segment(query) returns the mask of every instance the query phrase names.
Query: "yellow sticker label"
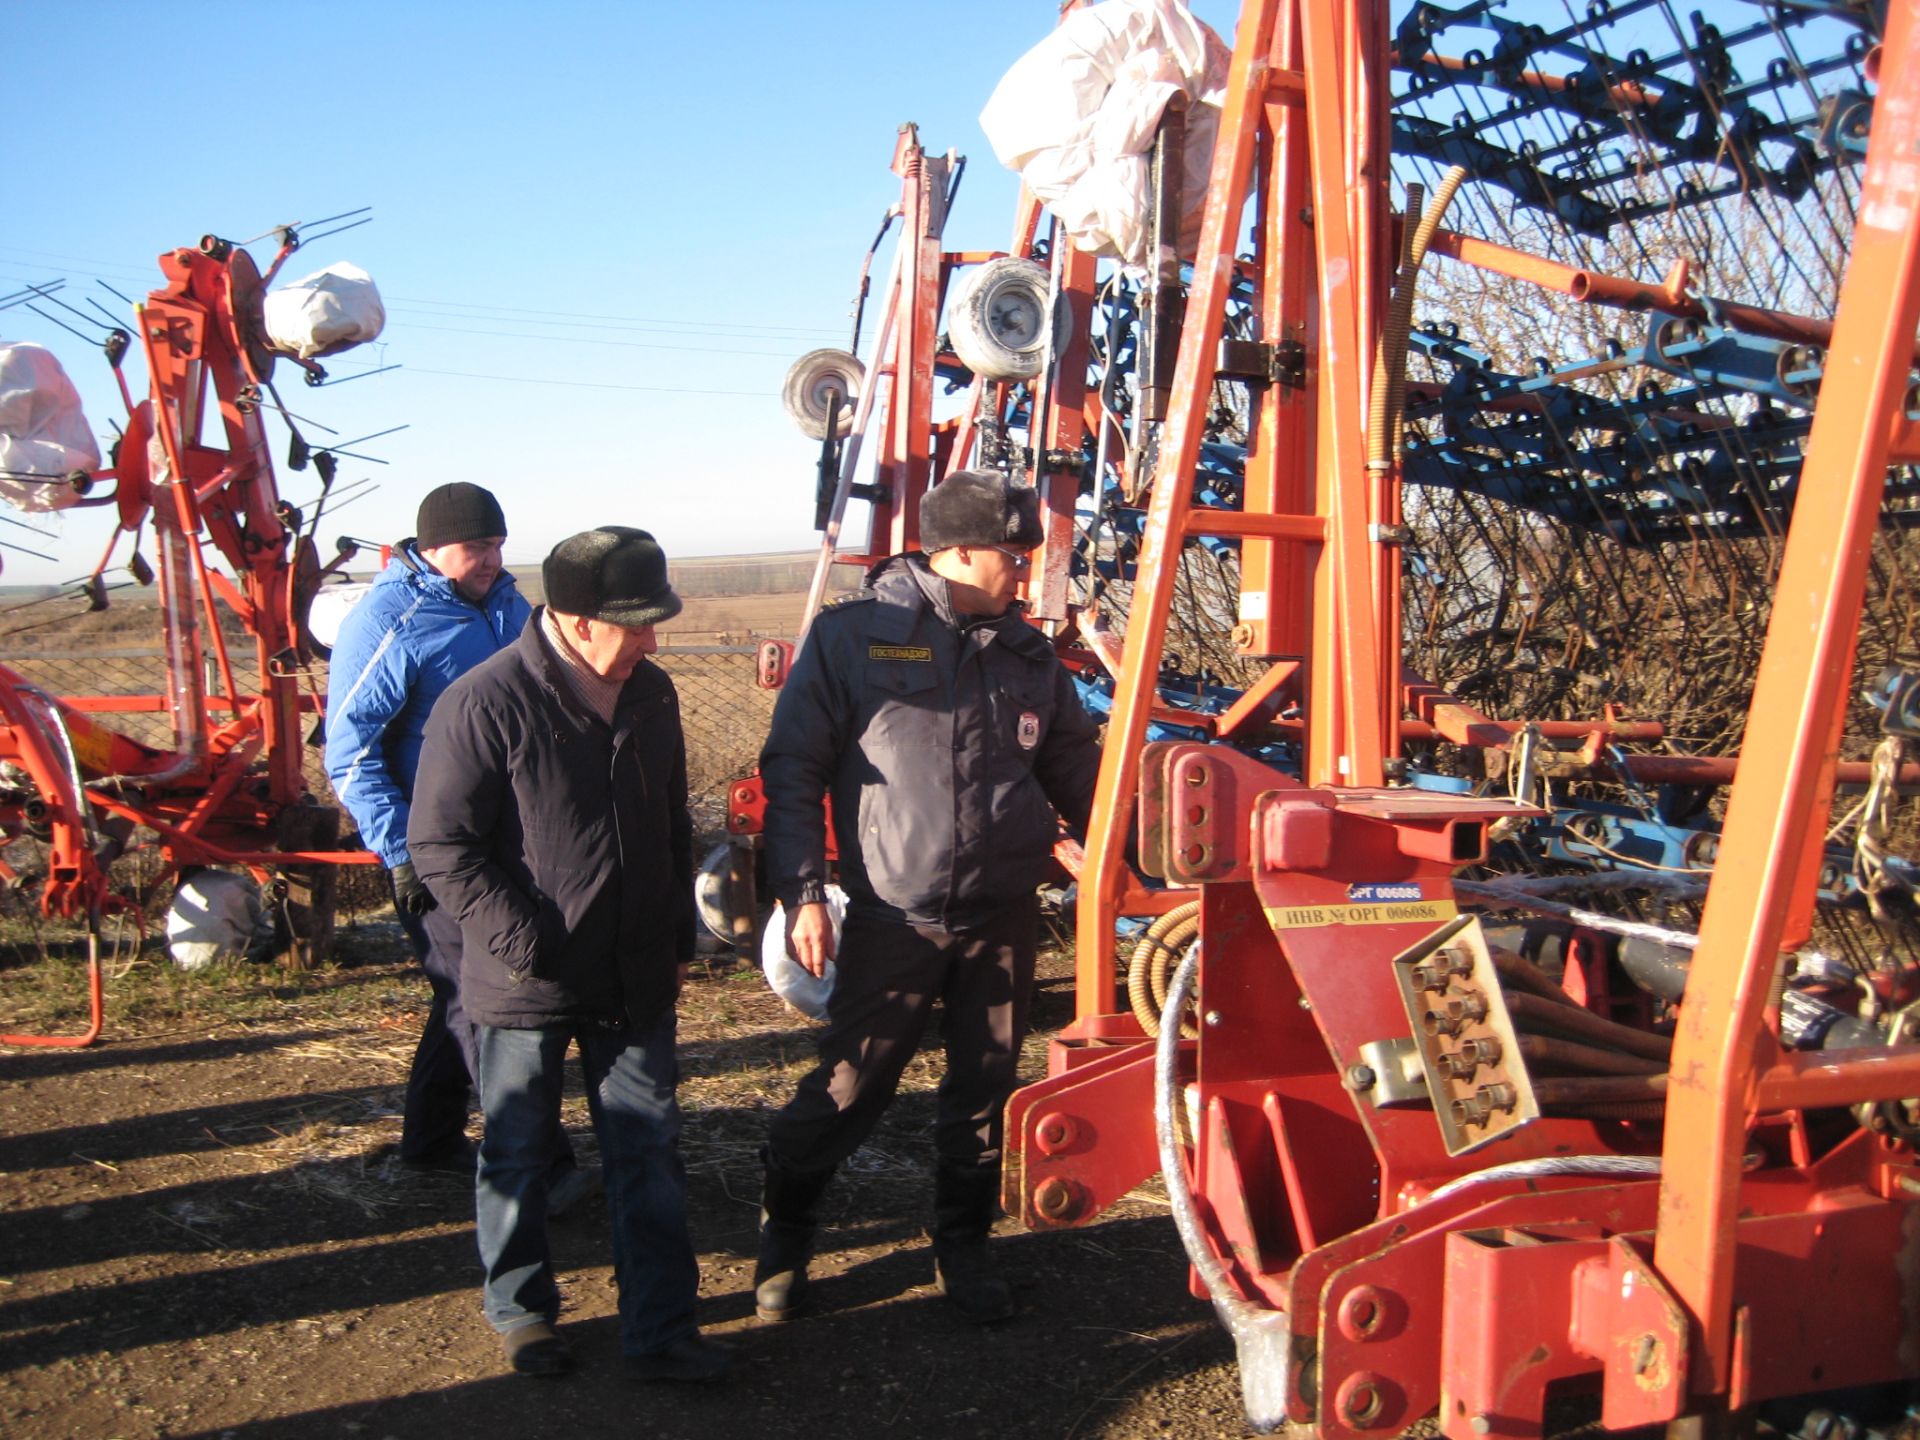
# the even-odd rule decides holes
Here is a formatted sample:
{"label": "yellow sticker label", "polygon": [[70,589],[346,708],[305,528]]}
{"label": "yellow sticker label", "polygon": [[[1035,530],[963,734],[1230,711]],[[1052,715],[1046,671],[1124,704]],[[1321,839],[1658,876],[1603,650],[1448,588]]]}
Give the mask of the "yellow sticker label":
{"label": "yellow sticker label", "polygon": [[870,660],[884,660],[930,662],[933,658],[933,653],[930,647],[871,644],[868,652]]}
{"label": "yellow sticker label", "polygon": [[1338,925],[1369,925],[1443,922],[1453,918],[1458,911],[1451,901],[1423,901],[1412,903],[1382,904],[1333,904],[1321,906],[1271,907],[1265,910],[1271,926],[1276,929],[1314,928]]}
{"label": "yellow sticker label", "polygon": [[69,731],[76,759],[82,770],[97,774],[110,773],[113,768],[111,749],[112,743],[111,737],[104,729],[76,724]]}

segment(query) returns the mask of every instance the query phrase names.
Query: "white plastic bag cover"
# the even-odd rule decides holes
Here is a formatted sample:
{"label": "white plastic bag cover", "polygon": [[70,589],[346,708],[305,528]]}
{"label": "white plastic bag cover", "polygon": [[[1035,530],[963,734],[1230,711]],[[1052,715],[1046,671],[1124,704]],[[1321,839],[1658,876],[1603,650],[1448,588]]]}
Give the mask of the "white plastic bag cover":
{"label": "white plastic bag cover", "polygon": [[339,634],[347,616],[372,589],[372,582],[350,582],[336,585],[323,585],[314,595],[308,614],[308,633],[321,644],[331,649],[337,644]]}
{"label": "white plastic bag cover", "polygon": [[384,327],[385,311],[376,286],[367,272],[347,262],[338,262],[298,281],[270,292],[264,300],[264,321],[275,349],[307,359],[335,354],[378,337]]}
{"label": "white plastic bag cover", "polygon": [[[783,908],[777,904],[764,932],[761,949],[761,964],[769,986],[785,1002],[810,1019],[825,1020],[829,1001],[837,974],[837,966],[829,960],[824,976],[817,978],[788,954],[786,917]],[[827,886],[827,901],[833,936],[837,947],[847,903],[845,893],[838,886]]]}
{"label": "white plastic bag cover", "polygon": [[248,957],[265,952],[274,942],[274,924],[261,899],[259,888],[249,874],[208,868],[193,875],[177,888],[165,922],[169,952],[175,964],[188,972],[203,969],[225,956]]}
{"label": "white plastic bag cover", "polygon": [[78,393],[55,356],[41,346],[23,342],[0,342],[0,498],[25,511],[47,511],[71,507],[81,497],[65,483],[40,483],[39,477],[64,478],[76,470],[97,470],[102,462],[98,445],[84,415]]}
{"label": "white plastic bag cover", "polygon": [[1231,57],[1227,46],[1179,0],[1108,0],[1075,12],[1013,66],[998,84],[979,120],[1001,163],[1015,170],[1061,222],[1077,249],[1119,259],[1135,274],[1146,268],[1151,198],[1148,192],[1148,161],[1153,138],[1166,103],[1178,91],[1188,95],[1182,191],[1183,211],[1178,248],[1183,259],[1194,258],[1209,182],[1212,156]]}

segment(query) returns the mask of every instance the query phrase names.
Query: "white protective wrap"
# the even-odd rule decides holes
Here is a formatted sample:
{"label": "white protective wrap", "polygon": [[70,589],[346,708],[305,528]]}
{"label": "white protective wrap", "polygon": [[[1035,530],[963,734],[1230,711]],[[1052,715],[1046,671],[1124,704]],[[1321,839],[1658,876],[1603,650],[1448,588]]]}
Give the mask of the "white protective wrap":
{"label": "white protective wrap", "polygon": [[165,922],[169,952],[176,966],[189,971],[202,969],[227,956],[257,958],[270,952],[275,938],[273,918],[264,906],[258,885],[244,872],[205,869],[193,875],[177,888]]}
{"label": "white protective wrap", "polygon": [[100,451],[83,412],[80,397],[55,356],[41,346],[23,342],[0,342],[0,498],[25,511],[50,511],[74,505],[81,496],[60,480],[77,470],[93,471],[101,466]]}
{"label": "white protective wrap", "polygon": [[318,272],[268,293],[264,301],[264,324],[275,349],[307,360],[340,352],[378,337],[384,327],[385,311],[375,283],[365,271],[347,262],[337,262]]}
{"label": "white protective wrap", "polygon": [[1024,55],[1000,81],[979,120],[1001,163],[1015,170],[1061,222],[1077,249],[1117,258],[1135,274],[1146,268],[1150,210],[1147,160],[1166,102],[1179,91],[1187,95],[1179,254],[1194,258],[1209,181],[1211,162],[1231,56],[1226,45],[1179,0],[1107,0],[1069,15],[1047,38]]}
{"label": "white protective wrap", "polygon": [[[762,936],[761,965],[769,986],[784,1001],[809,1019],[824,1020],[837,973],[835,962],[828,961],[824,977],[815,977],[789,954],[786,941],[787,926],[784,908],[777,904]],[[834,940],[837,947],[847,903],[845,894],[838,886],[828,885],[826,889],[828,910]]]}
{"label": "white protective wrap", "polygon": [[372,582],[350,582],[341,584],[323,585],[315,594],[310,607],[308,619],[308,633],[316,640],[330,649],[335,645],[347,615],[372,589]]}

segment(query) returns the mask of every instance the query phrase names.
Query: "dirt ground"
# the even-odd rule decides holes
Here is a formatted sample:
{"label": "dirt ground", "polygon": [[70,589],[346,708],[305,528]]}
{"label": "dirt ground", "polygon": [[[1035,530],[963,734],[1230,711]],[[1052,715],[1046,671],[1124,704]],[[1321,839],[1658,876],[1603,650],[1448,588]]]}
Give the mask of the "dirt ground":
{"label": "dirt ground", "polygon": [[[934,1292],[925,1233],[934,1061],[922,1056],[881,1132],[834,1186],[814,1315],[778,1328],[756,1323],[750,1298],[759,1134],[811,1055],[810,1028],[729,957],[698,968],[682,1007],[686,1147],[705,1328],[739,1347],[732,1380],[713,1390],[632,1385],[620,1369],[606,1219],[599,1205],[553,1223],[552,1239],[581,1368],[559,1382],[511,1375],[479,1314],[470,1183],[400,1171],[392,1158],[402,1084],[428,990],[405,962],[397,925],[375,919],[342,932],[348,963],[300,976],[265,967],[182,978],[151,950],[113,982],[105,1042],[87,1050],[6,1050],[0,1061],[0,1434],[15,1440],[289,1437],[436,1437],[465,1434],[686,1437],[891,1435],[1133,1440],[1246,1435],[1230,1340],[1186,1287],[1186,1266],[1164,1205],[1149,1188],[1086,1231],[1027,1235],[1002,1221],[999,1251],[1016,1283],[1019,1317],[987,1330],[962,1322]],[[57,959],[0,967],[0,1019],[75,1029],[83,989],[74,963]],[[1037,1029],[1070,1018],[1071,969],[1060,959],[1043,967]],[[566,1117],[579,1149],[593,1151],[583,1098],[572,1096]]]}

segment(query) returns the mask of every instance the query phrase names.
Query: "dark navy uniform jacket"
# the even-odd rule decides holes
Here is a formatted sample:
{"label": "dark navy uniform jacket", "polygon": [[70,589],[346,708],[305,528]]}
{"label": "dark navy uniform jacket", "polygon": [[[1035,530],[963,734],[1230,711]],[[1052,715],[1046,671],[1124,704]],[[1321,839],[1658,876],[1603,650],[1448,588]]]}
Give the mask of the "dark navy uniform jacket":
{"label": "dark navy uniform jacket", "polygon": [[761,760],[770,884],[787,907],[824,898],[826,871],[823,794],[831,793],[841,881],[853,908],[914,923],[959,930],[984,921],[1046,880],[1058,816],[1084,830],[1099,763],[1096,728],[1046,637],[1013,612],[993,619],[954,613],[945,582],[917,554],[892,558],[874,571],[869,588],[824,610],[814,622],[779,699]]}

